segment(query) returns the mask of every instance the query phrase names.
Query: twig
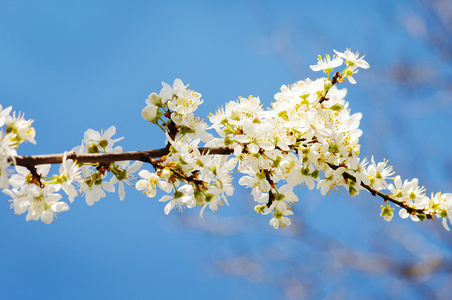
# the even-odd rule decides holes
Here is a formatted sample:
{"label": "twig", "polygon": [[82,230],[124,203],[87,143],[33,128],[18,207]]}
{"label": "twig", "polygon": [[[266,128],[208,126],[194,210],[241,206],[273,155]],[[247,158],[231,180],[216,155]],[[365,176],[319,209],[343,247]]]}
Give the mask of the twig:
{"label": "twig", "polygon": [[[406,209],[408,213],[412,215],[421,214],[425,215],[427,219],[431,219],[434,220],[434,216],[432,214],[428,214],[422,209],[416,209],[411,207],[407,204],[401,201],[396,200],[392,198],[388,195],[381,192],[375,189],[370,186],[365,184],[361,181],[360,185],[367,190],[374,196],[379,196],[384,199],[384,202],[389,201],[397,205],[398,206]],[[356,177],[346,172],[345,171],[342,175],[344,179],[348,179],[353,181],[357,183]],[[334,170],[338,169],[339,167],[332,164],[328,163],[328,166]]]}

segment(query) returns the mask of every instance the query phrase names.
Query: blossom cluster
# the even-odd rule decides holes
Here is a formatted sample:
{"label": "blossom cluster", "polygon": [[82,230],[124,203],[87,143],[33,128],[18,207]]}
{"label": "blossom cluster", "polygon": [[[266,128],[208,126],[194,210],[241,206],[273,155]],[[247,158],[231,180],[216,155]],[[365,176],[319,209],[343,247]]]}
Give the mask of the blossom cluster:
{"label": "blossom cluster", "polygon": [[[36,168],[15,166],[15,173],[10,166],[14,164],[17,146],[24,141],[34,142],[35,131],[23,117],[10,116],[11,107],[0,111],[0,126],[6,125],[6,132],[0,131],[0,186],[10,198],[11,204],[17,214],[28,212],[26,220],[40,220],[49,224],[56,214],[69,209],[68,203],[60,201],[60,190],[65,191],[71,204],[79,193],[84,196],[87,204],[92,205],[117,188],[120,200],[125,198],[124,182],[135,187],[148,197],[156,197],[158,188],[166,193],[158,200],[165,203],[164,213],[199,207],[201,218],[207,206],[213,213],[228,202],[227,197],[233,194],[232,173],[235,169],[242,174],[237,183],[251,189],[257,213],[271,216],[269,224],[277,229],[291,224],[292,208],[300,200],[293,188],[303,185],[311,189],[317,188],[323,196],[344,186],[352,197],[364,189],[383,198],[380,214],[387,222],[394,217],[394,205],[399,207],[399,216],[415,221],[442,218],[443,227],[449,230],[448,223],[452,222],[452,194],[435,193],[428,197],[416,179],[402,181],[385,159],[377,163],[373,157],[361,159],[359,139],[363,132],[359,128],[362,113],[353,113],[344,99],[348,91],[336,87],[346,79],[353,84],[359,69],[366,69],[370,66],[360,55],[347,49],[332,56],[319,57],[317,64],[310,67],[314,71],[323,71],[327,76],[315,80],[307,79],[288,86],[283,85],[269,109],[264,109],[258,97],[239,98],[226,104],[209,117],[210,125],[194,113],[203,102],[201,94],[188,88],[179,78],[171,85],[164,83],[159,93],[150,93],[141,117],[162,129],[166,137],[165,155],[144,161],[114,161],[106,163],[80,163],[64,156],[58,174],[47,178],[50,165],[41,165]],[[122,139],[113,137],[116,130],[113,126],[104,131],[87,130],[81,145],[72,150],[71,155],[122,153],[122,148],[114,145]],[[150,167],[140,170],[144,162]],[[345,65],[341,71],[334,70]]]}
{"label": "blossom cluster", "polygon": [[165,83],[159,94],[152,93],[146,101],[147,106],[142,111],[143,118],[157,125],[165,132],[169,153],[158,160],[151,161],[154,173],[144,169],[138,173],[141,178],[135,187],[149,197],[155,197],[157,186],[164,191],[173,194],[161,197],[159,201],[167,203],[164,210],[167,215],[173,208],[180,211],[186,208],[201,207],[201,217],[206,207],[215,212],[220,205],[228,204],[227,197],[233,194],[231,171],[235,168],[236,160],[223,155],[203,155],[199,149],[199,143],[204,142],[206,146],[211,145],[212,135],[206,131],[209,127],[202,118],[194,116],[194,112],[202,102],[200,94],[187,88],[180,79],[176,79],[172,86]]}
{"label": "blossom cluster", "polygon": [[[18,146],[24,142],[36,143],[35,139],[35,130],[31,125],[33,121],[24,119],[24,115],[19,113],[17,118],[15,112],[11,115],[12,106],[4,109],[0,105],[0,186],[5,194],[11,197],[11,206],[17,215],[27,212],[26,220],[37,220],[41,219],[43,223],[50,223],[53,219],[55,214],[62,211],[68,210],[67,204],[59,201],[62,196],[54,192],[62,188],[66,191],[65,181],[61,180],[61,184],[44,186],[40,180],[40,176],[33,176],[25,167],[19,166],[15,167],[15,173],[13,174],[10,166],[14,164]],[[40,165],[35,171],[43,176],[46,176],[51,165]],[[61,166],[61,169],[66,169],[68,161],[64,161]]]}

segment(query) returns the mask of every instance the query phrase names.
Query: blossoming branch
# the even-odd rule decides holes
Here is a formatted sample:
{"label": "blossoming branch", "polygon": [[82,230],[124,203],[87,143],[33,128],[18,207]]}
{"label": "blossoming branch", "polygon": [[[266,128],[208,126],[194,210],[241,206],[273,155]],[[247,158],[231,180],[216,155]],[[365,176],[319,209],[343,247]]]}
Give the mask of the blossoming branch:
{"label": "blossoming branch", "polygon": [[[293,187],[306,186],[310,189],[317,188],[323,195],[344,186],[352,197],[365,189],[382,200],[380,215],[389,222],[394,215],[394,207],[398,207],[400,217],[415,221],[440,218],[444,227],[449,231],[448,222],[452,222],[452,194],[432,193],[429,198],[416,179],[408,180],[396,175],[386,160],[379,162],[360,158],[360,113],[353,113],[344,99],[347,91],[336,87],[346,79],[352,84],[356,83],[354,77],[360,68],[367,69],[370,65],[358,54],[348,50],[319,58],[317,64],[311,66],[311,70],[324,72],[326,77],[310,80],[299,81],[290,86],[282,86],[269,110],[263,109],[258,97],[239,98],[226,104],[209,117],[210,125],[194,113],[203,102],[199,93],[189,89],[180,79],[176,79],[172,86],[165,83],[159,93],[152,93],[146,101],[146,106],[142,111],[142,117],[162,130],[166,138],[166,148],[145,151],[123,152],[121,147],[116,145],[123,138],[113,138],[116,130],[113,126],[104,131],[87,130],[80,145],[65,153],[53,155],[19,156],[16,151],[22,142],[36,143],[32,120],[25,120],[23,115],[11,114],[12,107],[0,108],[0,186],[10,199],[11,206],[16,214],[27,213],[26,220],[40,220],[47,224],[52,222],[56,214],[69,210],[69,204],[80,194],[89,206],[117,190],[121,201],[125,198],[125,183],[132,185],[148,197],[156,197],[158,189],[166,193],[158,201],[166,203],[164,211],[167,215],[172,211],[199,207],[201,218],[206,208],[216,212],[234,192],[231,174],[235,169],[242,174],[239,184],[249,188],[256,204],[255,211],[260,214],[272,216],[269,222],[275,229],[291,225],[292,207],[299,201]],[[59,172],[49,176],[50,164],[60,164]],[[137,182],[133,180],[135,172],[141,178]],[[62,192],[67,195],[68,201],[62,201]],[[334,70],[344,65],[342,71]],[[144,162],[149,168],[142,169]]]}

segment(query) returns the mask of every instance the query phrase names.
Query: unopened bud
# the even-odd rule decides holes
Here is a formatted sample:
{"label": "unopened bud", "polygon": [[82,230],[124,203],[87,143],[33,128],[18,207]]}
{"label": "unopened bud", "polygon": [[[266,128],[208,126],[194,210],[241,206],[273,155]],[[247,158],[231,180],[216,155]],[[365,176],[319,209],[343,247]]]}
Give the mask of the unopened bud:
{"label": "unopened bud", "polygon": [[416,216],[420,219],[418,220],[425,221],[427,217],[425,214],[417,214]]}
{"label": "unopened bud", "polygon": [[162,104],[162,98],[157,95],[156,93],[151,93],[153,94],[149,95],[148,99],[149,99],[151,103],[157,106],[161,106]]}
{"label": "unopened bud", "polygon": [[155,122],[157,115],[157,106],[153,105],[147,105],[142,111],[142,117],[146,120],[150,122],[155,123]]}
{"label": "unopened bud", "polygon": [[337,103],[336,104],[330,107],[333,111],[340,111],[345,107],[341,104]]}
{"label": "unopened bud", "polygon": [[324,84],[324,88],[325,92],[328,92],[329,90],[333,85],[330,81],[326,81]]}
{"label": "unopened bud", "polygon": [[172,174],[171,170],[168,168],[164,168],[162,171],[161,177],[164,178],[170,178]]}

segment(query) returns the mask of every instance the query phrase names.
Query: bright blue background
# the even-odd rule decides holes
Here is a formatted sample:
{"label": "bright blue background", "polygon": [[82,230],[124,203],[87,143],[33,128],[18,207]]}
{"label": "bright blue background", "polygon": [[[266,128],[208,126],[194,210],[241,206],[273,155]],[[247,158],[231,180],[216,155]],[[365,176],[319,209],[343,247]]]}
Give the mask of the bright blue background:
{"label": "bright blue background", "polygon": [[[18,152],[23,155],[60,153],[80,144],[84,131],[89,128],[97,130],[115,125],[125,151],[163,148],[164,135],[141,119],[140,113],[147,95],[160,89],[162,80],[170,84],[178,77],[203,95],[204,103],[197,112],[204,117],[227,101],[249,95],[260,96],[264,106],[268,106],[281,85],[323,75],[311,71],[308,65],[316,63],[317,55],[350,48],[363,54],[372,67],[357,74],[358,85],[342,84],[350,91],[347,97],[353,112],[363,112],[362,156],[388,158],[402,178],[418,177],[429,191],[451,192],[451,100],[447,89],[450,67],[429,45],[429,34],[417,12],[420,6],[416,1],[374,1],[133,1],[0,1],[0,104],[10,106],[35,120],[37,145],[22,145]],[[25,216],[16,216],[8,207],[5,195],[0,195],[0,299],[179,299],[200,299],[352,298],[423,298],[426,290],[445,296],[451,281],[450,268],[422,279],[398,274],[403,267],[438,257],[445,266],[450,266],[451,235],[442,229],[440,222],[413,223],[396,217],[388,224],[378,217],[381,201],[363,193],[352,199],[345,192],[320,198],[318,191],[296,190],[299,198],[292,227],[276,231],[268,225],[269,217],[255,214],[249,192],[236,185],[235,196],[213,216],[209,211],[201,220],[196,209],[164,216],[162,203],[147,198],[130,188],[126,190],[126,199],[121,203],[116,193],[88,208],[81,197],[51,225],[25,221]],[[359,255],[364,255],[363,262],[376,263],[367,270],[359,264]],[[382,256],[389,264],[381,271],[374,266],[381,266]]]}

